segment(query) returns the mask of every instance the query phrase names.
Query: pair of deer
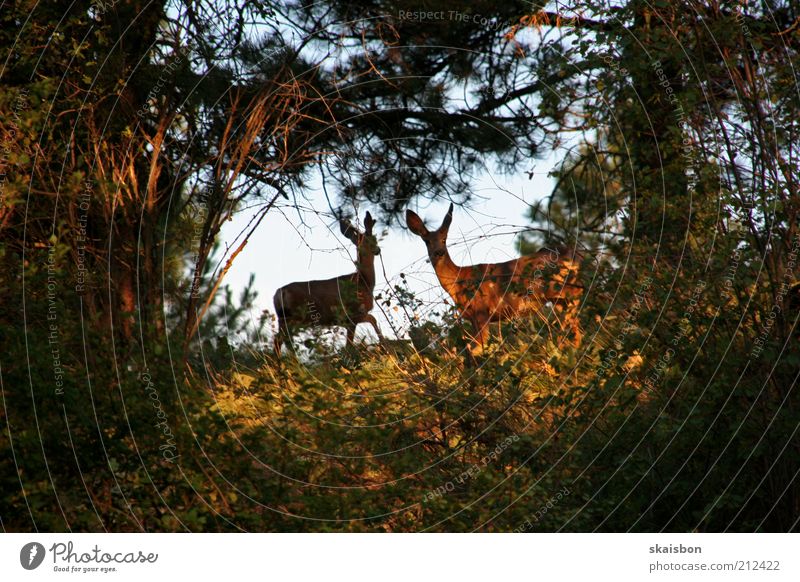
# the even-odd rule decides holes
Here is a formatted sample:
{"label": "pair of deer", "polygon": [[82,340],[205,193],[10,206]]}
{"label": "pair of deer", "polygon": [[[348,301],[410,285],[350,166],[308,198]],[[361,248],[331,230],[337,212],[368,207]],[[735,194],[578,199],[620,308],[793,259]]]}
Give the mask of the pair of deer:
{"label": "pair of deer", "polygon": [[[580,342],[581,333],[575,311],[581,294],[577,279],[579,259],[566,253],[564,249],[543,249],[534,254],[501,263],[457,266],[450,257],[446,242],[453,215],[452,203],[441,225],[435,232],[428,230],[419,216],[411,210],[406,211],[407,227],[425,242],[429,257],[440,283],[453,300],[463,318],[471,323],[474,336],[470,351],[474,356],[482,352],[488,338],[490,322],[508,320],[527,313],[538,313],[548,302],[564,315],[562,324],[571,327],[576,347]],[[357,246],[357,272],[332,279],[292,283],[278,290],[273,298],[278,320],[279,331],[275,338],[275,353],[279,355],[284,337],[291,345],[291,325],[318,326],[344,325],[347,329],[347,344],[352,343],[356,327],[359,323],[370,323],[382,340],[376,320],[371,314],[375,281],[374,257],[380,253],[373,231],[375,220],[366,212],[364,233],[360,232],[347,221],[340,221],[341,232]]]}

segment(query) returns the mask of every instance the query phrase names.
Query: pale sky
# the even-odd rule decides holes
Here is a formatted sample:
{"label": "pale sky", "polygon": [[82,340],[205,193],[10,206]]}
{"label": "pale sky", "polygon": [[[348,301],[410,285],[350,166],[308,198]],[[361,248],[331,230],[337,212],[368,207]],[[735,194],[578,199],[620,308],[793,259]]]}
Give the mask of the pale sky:
{"label": "pale sky", "polygon": [[[331,213],[318,179],[311,182],[305,194],[307,209],[299,211],[284,200],[287,206],[271,209],[226,276],[224,283],[232,288],[236,298],[253,273],[258,297],[251,318],[256,322],[264,309],[274,314],[273,295],[278,288],[290,282],[329,278],[354,272],[355,247],[340,234],[338,224]],[[449,251],[457,264],[505,261],[518,256],[515,243],[518,232],[530,225],[526,215],[530,205],[551,193],[555,181],[547,175],[564,158],[567,148],[565,144],[560,150],[541,160],[530,160],[516,176],[504,177],[487,170],[474,181],[469,208],[456,207],[449,235]],[[376,258],[376,295],[384,293],[400,282],[399,273],[405,273],[409,288],[430,310],[445,307],[451,300],[440,286],[428,259],[425,244],[406,229],[404,216],[389,229],[380,222],[375,226],[382,254]],[[439,228],[450,201],[442,200],[432,204],[424,199],[413,203],[412,207],[430,227]],[[391,317],[402,335],[409,323],[402,311],[385,313],[377,303],[372,312],[385,335],[390,338],[395,337],[386,315]],[[223,248],[235,244],[233,240],[245,228],[253,213],[244,211],[223,227],[220,238]],[[346,61],[363,50],[363,45],[357,44],[352,47],[341,47],[342,53],[335,58]],[[367,209],[378,219],[380,214],[367,204],[357,208],[357,219],[360,227]],[[358,327],[357,338],[375,334],[368,324]],[[522,31],[521,35],[531,34],[530,42],[536,42],[534,31]],[[291,23],[286,23],[286,34],[293,36]],[[534,179],[528,179],[527,172],[532,170]],[[328,191],[332,198],[336,195],[329,186]]]}
{"label": "pale sky", "polygon": [[[355,246],[341,235],[338,224],[332,216],[318,180],[307,191],[309,209],[302,212],[303,225],[297,210],[286,201],[286,206],[271,210],[224,280],[238,294],[253,272],[258,293],[257,308],[251,315],[255,321],[264,309],[274,314],[272,299],[277,289],[290,282],[323,279],[354,272]],[[526,175],[506,177],[485,174],[473,184],[473,199],[468,208],[456,207],[448,241],[451,255],[457,264],[505,261],[518,256],[515,245],[516,234],[530,224],[526,217],[529,206],[552,192],[554,181],[548,175],[560,156],[535,161],[533,180]],[[375,226],[382,254],[376,260],[376,295],[400,283],[400,272],[405,273],[409,288],[433,310],[451,301],[442,289],[428,260],[425,244],[405,228],[403,216],[400,223],[388,229],[381,221]],[[450,202],[419,200],[412,207],[431,228],[438,228]],[[230,243],[247,223],[253,212],[243,212],[223,228],[221,241]],[[372,312],[386,337],[395,337],[385,314],[377,304]],[[405,331],[409,323],[403,312],[389,311],[397,327]],[[358,222],[360,227],[367,209],[376,217],[380,214],[366,204],[358,208]],[[369,326],[362,323],[358,329],[356,338],[375,335]],[[326,214],[320,215],[310,210],[311,207]]]}

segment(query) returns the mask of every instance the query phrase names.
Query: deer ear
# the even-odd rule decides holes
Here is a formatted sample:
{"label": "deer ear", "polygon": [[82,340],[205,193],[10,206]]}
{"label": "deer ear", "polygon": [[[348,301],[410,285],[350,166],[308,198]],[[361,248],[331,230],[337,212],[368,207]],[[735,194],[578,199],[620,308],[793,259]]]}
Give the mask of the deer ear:
{"label": "deer ear", "polygon": [[369,211],[367,211],[365,217],[365,222],[364,220],[365,228],[365,233],[369,235],[372,234],[372,229],[376,222],[371,215]]}
{"label": "deer ear", "polygon": [[421,218],[414,212],[410,210],[407,210],[406,215],[406,220],[409,230],[418,236],[423,237],[427,235],[428,231],[423,222]]}
{"label": "deer ear", "polygon": [[343,219],[339,221],[341,231],[344,236],[352,240],[355,234],[355,230],[349,220]]}
{"label": "deer ear", "polygon": [[452,202],[449,207],[448,211],[438,231],[447,231],[451,224],[453,216],[453,211],[454,207]]}

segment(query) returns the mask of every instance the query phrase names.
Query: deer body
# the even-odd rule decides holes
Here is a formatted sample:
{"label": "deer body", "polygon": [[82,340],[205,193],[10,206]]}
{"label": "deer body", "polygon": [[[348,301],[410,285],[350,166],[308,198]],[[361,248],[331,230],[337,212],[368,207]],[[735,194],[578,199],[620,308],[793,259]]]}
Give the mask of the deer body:
{"label": "deer body", "polygon": [[339,223],[343,234],[357,246],[357,272],[328,279],[291,283],[277,290],[273,301],[278,320],[278,331],[274,341],[275,354],[279,355],[284,338],[293,349],[292,338],[293,328],[319,326],[344,326],[347,330],[347,345],[352,345],[356,327],[359,323],[371,323],[379,338],[383,338],[375,319],[370,313],[374,304],[373,294],[375,282],[374,257],[381,252],[371,231],[375,222],[368,211],[365,218],[365,232],[361,233],[346,221]]}
{"label": "deer body", "polygon": [[573,258],[563,249],[543,249],[536,253],[501,263],[478,264],[469,266],[459,266],[454,263],[446,246],[447,235],[452,218],[452,203],[441,227],[435,231],[429,231],[417,214],[409,210],[406,216],[409,229],[423,239],[427,246],[430,259],[440,283],[453,300],[461,315],[471,323],[475,337],[475,343],[471,349],[475,353],[481,350],[488,336],[490,322],[507,320],[530,313],[538,313],[548,302],[564,312],[574,333],[576,344],[580,342],[581,335],[574,312],[582,291],[575,281],[579,266],[577,258]]}

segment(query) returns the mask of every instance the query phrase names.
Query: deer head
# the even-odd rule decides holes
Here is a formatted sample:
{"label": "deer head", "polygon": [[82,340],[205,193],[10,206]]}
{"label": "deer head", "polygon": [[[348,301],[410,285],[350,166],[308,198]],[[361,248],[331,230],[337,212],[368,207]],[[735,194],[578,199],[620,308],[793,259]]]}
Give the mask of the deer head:
{"label": "deer head", "polygon": [[435,268],[448,254],[446,243],[449,229],[453,216],[453,204],[451,203],[447,212],[441,225],[437,230],[433,231],[428,230],[421,218],[411,210],[407,210],[406,217],[408,228],[425,242],[430,259]]}
{"label": "deer head", "polygon": [[340,229],[343,235],[351,241],[358,249],[359,256],[370,257],[380,255],[380,250],[376,238],[373,233],[373,228],[376,222],[368,211],[364,219],[365,230],[363,233],[351,224],[349,220],[345,219],[340,219]]}
{"label": "deer head", "polygon": [[[441,285],[451,297],[462,316],[471,321],[476,344],[469,349],[477,354],[488,335],[488,322],[507,320],[524,313],[539,312],[547,302],[568,304],[571,315],[578,303],[577,298],[581,293],[579,286],[573,283],[579,268],[573,257],[554,250],[543,249],[536,253],[501,263],[493,263],[458,266],[452,260],[447,249],[447,237],[453,214],[453,204],[451,204],[440,227],[434,231],[429,230],[418,215],[409,209],[406,214],[408,228],[425,242],[430,260]],[[570,316],[570,325],[574,331],[576,346],[580,341],[580,331],[577,318]]]}

